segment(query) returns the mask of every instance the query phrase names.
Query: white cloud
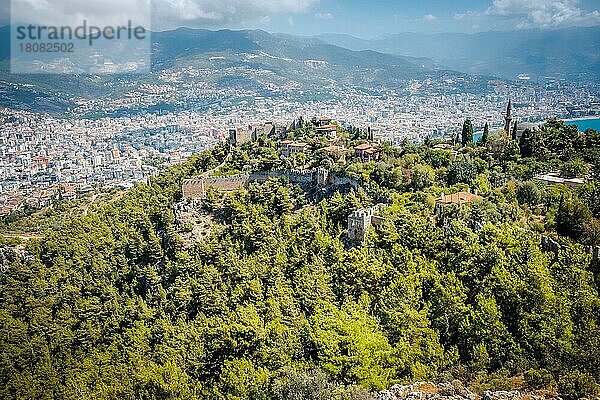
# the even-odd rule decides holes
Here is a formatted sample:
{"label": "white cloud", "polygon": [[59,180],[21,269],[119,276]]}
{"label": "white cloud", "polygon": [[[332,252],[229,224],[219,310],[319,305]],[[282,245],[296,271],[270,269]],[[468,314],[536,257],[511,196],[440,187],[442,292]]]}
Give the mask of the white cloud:
{"label": "white cloud", "polygon": [[428,15],[423,16],[423,20],[428,21],[436,21],[437,19],[437,17],[431,14],[426,14]]}
{"label": "white cloud", "polygon": [[284,14],[297,14],[310,12],[321,0],[85,0],[11,0],[13,14],[15,9],[22,13],[20,17],[26,18],[32,22],[52,24],[56,21],[64,21],[77,18],[80,23],[82,17],[98,20],[101,16],[111,18],[115,15],[128,16],[133,20],[144,6],[139,3],[146,3],[145,9],[150,9],[149,5],[151,1],[153,29],[165,29],[183,26],[202,28],[209,28],[240,27],[256,23],[264,23],[270,21],[274,16]]}
{"label": "white cloud", "polygon": [[471,20],[489,24],[498,22],[503,28],[516,28],[520,29],[536,27],[541,28],[555,28],[573,26],[593,26],[600,25],[600,10],[582,10],[579,6],[579,0],[493,0],[492,4],[484,11],[467,11],[453,15],[455,20]]}
{"label": "white cloud", "polygon": [[332,14],[328,12],[326,13],[316,13],[315,16],[317,19],[324,20],[333,20],[334,18],[333,14]]}
{"label": "white cloud", "polygon": [[579,0],[494,0],[491,6],[487,9],[486,14],[492,16],[509,17],[513,17],[520,20],[518,27],[524,27],[533,26],[545,28],[567,26],[575,26],[596,25],[600,24],[600,11],[596,10],[587,12],[579,8]]}
{"label": "white cloud", "polygon": [[319,0],[154,0],[155,5],[153,15],[157,17],[154,22],[161,25],[170,24],[181,24],[194,27],[215,28],[243,26],[279,14],[292,14],[305,13],[309,11],[321,1]]}
{"label": "white cloud", "polygon": [[481,17],[482,13],[474,11],[466,11],[464,12],[455,14],[454,17],[455,20],[460,20],[471,19]]}
{"label": "white cloud", "polygon": [[85,19],[88,24],[99,25],[113,25],[131,20],[135,23],[145,25],[149,24],[150,12],[150,0],[92,0],[83,2],[79,0],[11,0],[10,5],[11,21],[16,22],[29,22],[47,25],[80,24]]}

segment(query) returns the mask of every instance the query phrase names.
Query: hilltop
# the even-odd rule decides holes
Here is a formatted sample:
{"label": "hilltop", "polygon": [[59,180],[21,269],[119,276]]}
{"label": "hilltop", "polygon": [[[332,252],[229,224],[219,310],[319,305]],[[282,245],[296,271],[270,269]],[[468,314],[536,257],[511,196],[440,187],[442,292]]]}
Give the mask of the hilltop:
{"label": "hilltop", "polygon": [[[495,396],[510,391],[558,393],[562,398],[573,399],[597,394],[600,329],[598,197],[598,132],[582,133],[553,119],[518,142],[501,132],[490,134],[482,144],[425,143],[416,147],[407,143],[398,148],[371,141],[367,132],[331,124],[319,131],[316,118],[281,134],[238,138],[233,147],[221,146],[195,156],[115,198],[90,205],[85,213],[73,214],[63,202],[47,212],[53,222],[40,239],[1,238],[3,267],[0,277],[0,395],[4,398],[42,397],[71,398],[223,399],[367,399],[386,389],[397,398],[416,398],[396,384],[427,380],[463,383],[452,396]],[[354,180],[359,185],[332,185],[330,179],[302,182],[287,173],[234,186],[207,186],[205,191],[185,195],[185,180],[245,175],[263,171],[317,170]],[[578,188],[546,183],[532,177],[551,170],[583,179]],[[5,228],[33,227],[24,216]]]}

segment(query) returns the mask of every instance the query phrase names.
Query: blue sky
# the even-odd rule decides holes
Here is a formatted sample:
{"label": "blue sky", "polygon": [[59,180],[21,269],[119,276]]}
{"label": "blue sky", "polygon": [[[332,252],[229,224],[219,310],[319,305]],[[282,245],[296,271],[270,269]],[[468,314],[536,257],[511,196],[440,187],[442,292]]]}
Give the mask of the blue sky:
{"label": "blue sky", "polygon": [[495,30],[510,30],[532,28],[551,29],[572,26],[600,26],[600,1],[596,0],[454,0],[424,0],[418,1],[396,0],[377,0],[370,2],[358,0],[323,0],[304,13],[281,15],[271,18],[264,25],[265,30],[305,35],[320,33],[349,33],[360,37],[369,38],[387,34],[402,32],[473,32]]}
{"label": "blue sky", "polygon": [[310,34],[316,32],[350,33],[363,37],[369,37],[392,33],[411,31],[427,32],[460,31],[470,30],[454,19],[455,14],[464,12],[468,10],[484,10],[481,0],[465,0],[453,1],[435,0],[423,1],[377,0],[370,2],[358,0],[324,0],[310,11],[312,15],[290,15],[285,18],[276,18],[271,24],[271,30],[302,34]]}
{"label": "blue sky", "polygon": [[550,29],[573,26],[600,26],[600,0],[385,0],[150,0],[0,0],[0,24],[8,22],[7,3],[18,4],[32,22],[49,23],[49,19],[62,21],[79,20],[85,16],[89,21],[104,17],[109,13],[136,16],[140,11],[152,9],[152,29],[159,30],[171,29],[182,26],[210,29],[263,29],[270,32],[280,32],[301,35],[317,35],[323,33],[344,33],[366,38],[402,32],[470,32],[535,28]]}

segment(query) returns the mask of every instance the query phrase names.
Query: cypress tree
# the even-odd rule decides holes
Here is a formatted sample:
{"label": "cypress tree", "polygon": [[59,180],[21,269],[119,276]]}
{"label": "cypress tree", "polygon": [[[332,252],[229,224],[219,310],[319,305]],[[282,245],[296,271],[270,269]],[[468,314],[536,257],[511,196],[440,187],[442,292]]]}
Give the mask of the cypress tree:
{"label": "cypress tree", "polygon": [[512,139],[516,141],[517,140],[517,136],[518,124],[515,120],[512,131]]}
{"label": "cypress tree", "polygon": [[471,120],[470,119],[466,119],[463,125],[461,140],[462,145],[465,146],[473,143],[473,138],[474,132]]}
{"label": "cypress tree", "polygon": [[533,143],[533,135],[530,129],[525,129],[521,137],[519,142],[520,152],[522,157],[532,157],[534,152]]}
{"label": "cypress tree", "polygon": [[479,141],[479,143],[483,145],[487,144],[489,136],[489,125],[486,121],[486,123],[484,127],[483,133]]}

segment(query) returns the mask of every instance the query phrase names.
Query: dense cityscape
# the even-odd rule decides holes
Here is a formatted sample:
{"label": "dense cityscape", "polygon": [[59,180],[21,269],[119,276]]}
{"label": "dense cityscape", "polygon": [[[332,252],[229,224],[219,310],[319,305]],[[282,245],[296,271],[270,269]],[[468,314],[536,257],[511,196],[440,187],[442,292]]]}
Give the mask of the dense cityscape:
{"label": "dense cityscape", "polygon": [[[353,126],[363,130],[371,129],[375,141],[386,141],[397,146],[405,140],[417,142],[427,138],[438,138],[456,135],[466,118],[471,118],[476,130],[481,130],[486,122],[494,129],[501,129],[507,99],[513,99],[515,120],[539,122],[551,117],[568,118],[600,115],[600,88],[593,84],[572,83],[551,79],[536,84],[525,81],[510,82],[490,79],[483,93],[462,93],[464,82],[448,79],[439,83],[429,80],[409,82],[406,87],[372,94],[350,87],[325,88],[330,98],[320,101],[298,101],[279,97],[265,98],[254,91],[205,87],[192,89],[181,83],[180,71],[160,74],[159,83],[141,85],[119,99],[79,100],[68,118],[39,113],[6,109],[0,110],[1,125],[0,214],[5,215],[25,207],[44,207],[59,198],[69,199],[105,188],[128,188],[154,174],[226,139],[229,129],[271,122],[283,130],[298,116],[329,116],[344,127]],[[151,112],[127,111],[172,103],[170,107]],[[118,116],[86,118],[89,114],[111,115],[118,111]],[[200,103],[204,104],[202,110],[192,111]],[[231,99],[246,99],[234,103]]]}

